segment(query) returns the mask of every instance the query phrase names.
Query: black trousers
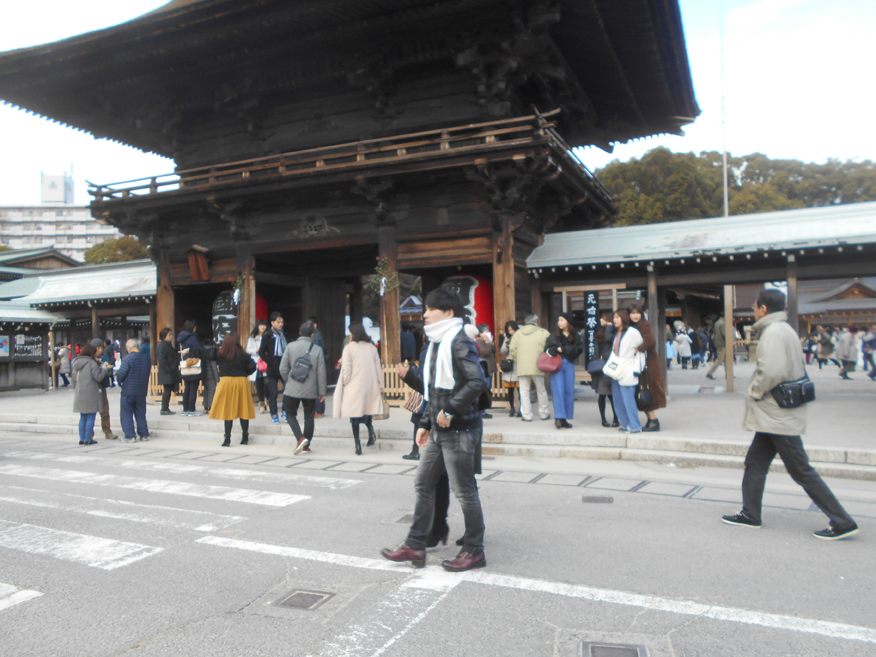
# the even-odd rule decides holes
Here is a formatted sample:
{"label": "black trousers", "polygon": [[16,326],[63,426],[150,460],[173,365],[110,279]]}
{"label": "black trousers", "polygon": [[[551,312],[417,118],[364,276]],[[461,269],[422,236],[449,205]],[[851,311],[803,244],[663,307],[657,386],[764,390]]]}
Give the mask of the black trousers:
{"label": "black trousers", "polygon": [[279,379],[274,377],[267,376],[263,378],[268,397],[267,401],[270,414],[273,417],[278,416],[277,404],[277,400],[279,392]]}
{"label": "black trousers", "polygon": [[831,526],[844,530],[855,524],[816,471],[811,466],[800,436],[789,436],[760,432],[756,432],[745,459],[745,469],[742,486],[743,502],[743,510],[746,516],[757,522],[761,522],[761,514],[762,500],[766,478],[771,462],[778,453],[794,481],[803,488],[812,500],[829,518]]}
{"label": "black trousers", "polygon": [[[287,417],[287,421],[296,439],[299,440],[303,437],[312,442],[314,431],[314,418],[317,399],[302,399],[284,396],[283,407]],[[302,431],[297,418],[297,414],[299,405],[303,406],[304,418],[304,430]]]}
{"label": "black trousers", "polygon": [[161,411],[169,411],[169,404],[173,391],[178,387],[174,384],[163,384],[163,389],[161,407]]}
{"label": "black trousers", "polygon": [[196,410],[197,394],[200,383],[200,380],[196,380],[192,381],[185,381],[183,397],[183,408],[184,412],[193,412]]}

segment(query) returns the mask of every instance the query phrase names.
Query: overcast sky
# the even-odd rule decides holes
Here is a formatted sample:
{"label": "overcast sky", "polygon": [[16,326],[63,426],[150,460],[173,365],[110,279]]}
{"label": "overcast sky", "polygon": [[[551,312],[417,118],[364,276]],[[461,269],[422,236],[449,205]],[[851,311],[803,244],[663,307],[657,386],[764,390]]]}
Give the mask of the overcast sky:
{"label": "overcast sky", "polygon": [[[770,157],[822,162],[831,159],[876,160],[876,130],[872,128],[873,100],[873,42],[876,31],[876,0],[724,0],[726,141],[728,151],[736,155],[760,151]],[[76,202],[88,203],[85,181],[105,183],[171,172],[174,162],[78,132],[0,104],[0,206],[36,204],[40,201],[40,171],[57,174],[72,170],[76,181]],[[703,114],[685,130],[685,136],[654,137],[615,147],[613,155],[594,148],[584,149],[581,156],[591,169],[602,167],[613,159],[628,160],[661,144],[677,152],[722,150],[721,95],[720,0],[680,0],[695,93]],[[164,0],[43,0],[39,2],[14,2],[5,0],[0,23],[0,51],[37,45],[123,22],[164,4]]]}

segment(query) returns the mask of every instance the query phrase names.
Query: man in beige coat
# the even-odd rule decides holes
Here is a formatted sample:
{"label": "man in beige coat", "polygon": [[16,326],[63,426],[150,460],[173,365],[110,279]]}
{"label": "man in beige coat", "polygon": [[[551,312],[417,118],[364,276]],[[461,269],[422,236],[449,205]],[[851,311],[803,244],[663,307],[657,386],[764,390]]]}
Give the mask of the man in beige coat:
{"label": "man in beige coat", "polygon": [[530,314],[526,319],[525,325],[515,332],[511,340],[509,349],[511,359],[516,363],[520,389],[520,402],[522,419],[526,422],[532,422],[532,411],[530,397],[531,385],[535,385],[538,399],[540,419],[545,420],[550,420],[550,412],[545,384],[545,375],[537,367],[537,359],[544,351],[546,341],[550,334],[547,330],[538,326],[538,315]]}
{"label": "man in beige coat", "polygon": [[761,508],[766,477],[771,463],[778,453],[795,482],[803,488],[812,500],[830,518],[830,527],[813,533],[815,537],[826,540],[844,539],[858,532],[858,527],[811,465],[802,444],[801,434],[806,430],[806,404],[793,408],[781,408],[770,392],[780,383],[798,380],[805,375],[804,358],[798,334],[787,322],[787,315],[784,311],[785,295],[777,289],[765,289],[758,294],[754,309],[756,322],[753,327],[758,336],[756,355],[756,369],[747,388],[745,414],[743,428],[756,431],[745,460],[745,469],[742,485],[743,508],[740,513],[722,518],[726,524],[756,528],[761,528]]}

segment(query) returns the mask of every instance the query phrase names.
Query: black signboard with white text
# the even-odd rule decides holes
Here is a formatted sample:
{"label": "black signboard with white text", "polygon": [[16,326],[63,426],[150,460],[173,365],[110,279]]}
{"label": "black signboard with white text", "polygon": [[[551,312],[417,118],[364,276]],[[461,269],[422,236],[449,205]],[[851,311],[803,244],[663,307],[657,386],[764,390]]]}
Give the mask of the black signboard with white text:
{"label": "black signboard with white text", "polygon": [[233,291],[227,291],[221,293],[214,301],[212,309],[212,331],[214,344],[218,347],[224,339],[226,335],[238,332],[237,308],[234,303],[233,295]]}
{"label": "black signboard with white text", "polygon": [[599,326],[599,294],[595,291],[585,293],[584,316],[585,316],[583,333],[584,351],[587,363],[596,358],[597,354],[595,340],[595,333]]}

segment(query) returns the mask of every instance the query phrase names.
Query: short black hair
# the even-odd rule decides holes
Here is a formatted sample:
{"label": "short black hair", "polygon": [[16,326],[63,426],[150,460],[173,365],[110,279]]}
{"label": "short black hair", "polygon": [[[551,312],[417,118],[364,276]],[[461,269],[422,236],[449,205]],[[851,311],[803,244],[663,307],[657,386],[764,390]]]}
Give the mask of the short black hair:
{"label": "short black hair", "polygon": [[275,319],[280,319],[283,317],[281,313],[277,311],[274,312],[270,314],[270,322],[272,323],[277,320]]}
{"label": "short black hair", "polygon": [[430,292],[426,297],[424,304],[425,306],[446,312],[453,311],[454,317],[463,317],[462,306],[462,302],[458,294],[448,287],[438,287]]}
{"label": "short black hair", "polygon": [[169,333],[173,330],[169,327],[165,327],[160,330],[159,335],[159,340],[163,341],[166,337],[168,333]]}
{"label": "short black hair", "polygon": [[765,306],[769,313],[784,311],[786,298],[783,292],[774,288],[760,290],[755,303],[756,307]]}
{"label": "short black hair", "polygon": [[316,316],[309,316],[306,321],[313,324],[315,326],[319,324],[318,320]]}
{"label": "short black hair", "polygon": [[196,320],[187,320],[183,326],[183,330],[190,333],[194,333],[197,326]]}
{"label": "short black hair", "polygon": [[299,335],[306,337],[312,337],[314,333],[315,329],[314,325],[308,321],[302,324],[299,329]]}

